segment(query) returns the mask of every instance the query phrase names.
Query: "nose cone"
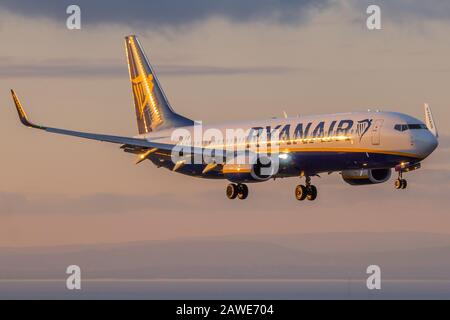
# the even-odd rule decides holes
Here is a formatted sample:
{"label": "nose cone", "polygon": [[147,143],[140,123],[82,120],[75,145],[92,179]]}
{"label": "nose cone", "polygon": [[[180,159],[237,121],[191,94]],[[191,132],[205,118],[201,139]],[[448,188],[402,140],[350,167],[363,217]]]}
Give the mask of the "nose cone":
{"label": "nose cone", "polygon": [[417,130],[414,132],[414,136],[413,138],[417,155],[423,159],[430,155],[437,147],[438,145],[438,141],[437,139],[430,131],[426,130]]}

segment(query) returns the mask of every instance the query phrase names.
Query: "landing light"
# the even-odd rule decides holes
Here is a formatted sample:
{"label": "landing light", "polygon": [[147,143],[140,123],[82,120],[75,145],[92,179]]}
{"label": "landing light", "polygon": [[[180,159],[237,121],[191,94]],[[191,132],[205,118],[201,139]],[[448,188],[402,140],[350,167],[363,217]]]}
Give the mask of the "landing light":
{"label": "landing light", "polygon": [[280,155],[279,153],[279,158],[285,160],[289,158],[289,154],[285,153],[281,153]]}

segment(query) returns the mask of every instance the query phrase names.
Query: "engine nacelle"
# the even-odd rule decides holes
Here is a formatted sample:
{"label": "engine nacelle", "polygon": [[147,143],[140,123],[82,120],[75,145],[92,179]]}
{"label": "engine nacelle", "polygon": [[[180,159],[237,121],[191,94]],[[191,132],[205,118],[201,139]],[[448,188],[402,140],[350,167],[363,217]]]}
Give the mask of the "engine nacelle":
{"label": "engine nacelle", "polygon": [[376,184],[385,182],[389,180],[391,176],[391,168],[384,168],[382,169],[372,169],[350,170],[346,170],[342,171],[342,177],[344,181],[351,185],[363,185]]}
{"label": "engine nacelle", "polygon": [[228,163],[223,166],[223,171],[224,175],[229,181],[239,183],[260,182],[268,180],[275,175],[278,169],[274,163],[271,159],[271,157],[261,157],[256,160],[256,163],[252,163],[252,161],[248,161],[248,159],[244,159],[240,157],[234,159],[232,163]]}

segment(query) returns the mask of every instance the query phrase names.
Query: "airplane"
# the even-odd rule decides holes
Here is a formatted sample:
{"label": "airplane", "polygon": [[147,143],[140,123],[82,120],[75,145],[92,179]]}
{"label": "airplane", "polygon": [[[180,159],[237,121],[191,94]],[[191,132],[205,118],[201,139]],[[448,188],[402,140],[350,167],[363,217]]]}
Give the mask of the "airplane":
{"label": "airplane", "polygon": [[[393,169],[399,174],[394,184],[396,189],[406,189],[407,183],[402,174],[421,168],[422,161],[438,147],[438,134],[430,107],[425,103],[425,122],[405,114],[394,112],[373,111],[290,117],[277,118],[255,121],[228,123],[207,126],[176,113],[169,103],[153,68],[150,64],[136,35],[125,36],[125,46],[138,130],[138,134],[132,137],[109,135],[75,131],[38,125],[30,121],[16,93],[11,89],[11,94],[21,122],[25,126],[53,133],[118,144],[123,151],[137,155],[136,165],[147,160],[159,167],[190,176],[208,179],[225,179],[230,182],[226,188],[226,196],[230,199],[247,199],[249,192],[247,183],[256,183],[278,178],[293,177],[305,178],[305,183],[295,186],[295,199],[300,200],[316,200],[318,190],[312,183],[312,178],[324,173],[339,172],[346,183],[356,186],[378,184],[390,180]],[[199,125],[205,134],[197,134]],[[230,137],[230,132],[241,132]],[[216,135],[204,135],[209,131]]]}

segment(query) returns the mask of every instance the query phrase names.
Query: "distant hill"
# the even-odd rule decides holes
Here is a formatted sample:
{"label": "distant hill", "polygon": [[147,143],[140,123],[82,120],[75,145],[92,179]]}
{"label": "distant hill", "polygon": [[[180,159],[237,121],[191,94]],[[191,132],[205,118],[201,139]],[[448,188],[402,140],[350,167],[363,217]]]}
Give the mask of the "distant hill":
{"label": "distant hill", "polygon": [[139,242],[116,244],[29,248],[0,248],[0,279],[65,278],[65,268],[71,264],[81,265],[84,278],[188,278],[203,279],[207,278],[244,279],[287,279],[292,278],[305,279],[349,279],[366,278],[365,269],[370,264],[381,265],[383,279],[450,279],[450,235],[422,233],[321,233],[280,236],[276,235],[243,236]]}

